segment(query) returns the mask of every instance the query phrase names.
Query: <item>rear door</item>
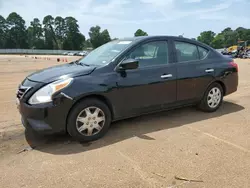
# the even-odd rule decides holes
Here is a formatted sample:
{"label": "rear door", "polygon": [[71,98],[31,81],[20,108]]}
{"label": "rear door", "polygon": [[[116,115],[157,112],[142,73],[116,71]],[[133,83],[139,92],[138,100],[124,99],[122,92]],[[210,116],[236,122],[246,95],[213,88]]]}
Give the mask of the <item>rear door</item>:
{"label": "rear door", "polygon": [[211,60],[207,58],[209,54],[209,50],[194,43],[178,40],[174,40],[174,46],[176,54],[175,59],[177,67],[177,101],[188,101],[192,102],[194,100],[199,100],[202,96],[208,85],[211,83],[215,76],[214,64]]}
{"label": "rear door", "polygon": [[118,72],[117,87],[117,95],[120,96],[118,101],[116,101],[116,105],[118,108],[119,114],[123,116],[128,116],[136,114],[145,113],[160,109],[167,105],[174,103],[176,100],[176,69],[175,64],[172,63],[172,56],[168,55],[173,51],[168,42],[163,40],[159,40],[155,41],[145,42],[137,46],[133,49],[126,55],[125,59],[129,58],[138,59],[139,61],[139,68],[134,70],[127,70],[125,75],[120,75]]}

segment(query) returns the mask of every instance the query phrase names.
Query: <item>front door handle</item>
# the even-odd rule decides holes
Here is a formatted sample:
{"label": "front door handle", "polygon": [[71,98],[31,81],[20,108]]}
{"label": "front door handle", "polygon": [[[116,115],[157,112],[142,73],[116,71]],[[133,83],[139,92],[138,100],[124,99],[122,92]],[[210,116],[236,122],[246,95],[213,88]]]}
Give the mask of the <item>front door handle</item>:
{"label": "front door handle", "polygon": [[214,72],[214,69],[206,69],[205,72],[210,73],[210,72]]}
{"label": "front door handle", "polygon": [[168,75],[165,74],[160,76],[162,77],[160,78],[164,79],[167,78],[171,78],[172,76],[172,74],[166,74]]}

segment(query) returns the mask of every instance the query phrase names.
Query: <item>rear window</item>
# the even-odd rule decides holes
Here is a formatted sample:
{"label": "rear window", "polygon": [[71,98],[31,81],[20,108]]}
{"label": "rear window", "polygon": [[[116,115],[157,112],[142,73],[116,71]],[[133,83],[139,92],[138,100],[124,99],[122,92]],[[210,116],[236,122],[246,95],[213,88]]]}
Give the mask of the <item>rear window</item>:
{"label": "rear window", "polygon": [[204,59],[207,55],[209,51],[206,49],[202,47],[198,46],[198,48],[200,59]]}
{"label": "rear window", "polygon": [[175,46],[177,53],[177,58],[178,62],[182,62],[189,61],[199,60],[198,50],[196,45],[184,42],[179,42],[175,41]]}

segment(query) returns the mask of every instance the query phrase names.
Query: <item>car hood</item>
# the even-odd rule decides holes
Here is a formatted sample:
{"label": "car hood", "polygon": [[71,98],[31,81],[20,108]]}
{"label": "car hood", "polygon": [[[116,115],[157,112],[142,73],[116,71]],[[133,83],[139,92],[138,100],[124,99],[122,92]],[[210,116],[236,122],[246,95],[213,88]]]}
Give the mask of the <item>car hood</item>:
{"label": "car hood", "polygon": [[29,80],[37,82],[45,83],[49,83],[55,81],[59,79],[63,76],[74,77],[76,76],[87,75],[91,73],[95,70],[96,67],[77,64],[73,62],[72,63],[61,65],[51,67],[35,72],[28,76],[27,77]]}

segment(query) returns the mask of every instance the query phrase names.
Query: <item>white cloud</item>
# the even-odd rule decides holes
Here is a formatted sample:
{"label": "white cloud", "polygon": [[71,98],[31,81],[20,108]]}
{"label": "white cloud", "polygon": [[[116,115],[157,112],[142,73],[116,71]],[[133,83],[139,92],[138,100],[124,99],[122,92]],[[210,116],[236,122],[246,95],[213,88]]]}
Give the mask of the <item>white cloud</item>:
{"label": "white cloud", "polygon": [[[129,26],[136,27],[140,24],[148,25],[152,25],[159,23],[163,23],[184,18],[207,20],[219,20],[228,23],[234,22],[241,23],[242,21],[236,21],[237,19],[228,18],[225,12],[236,2],[239,4],[239,1],[244,2],[249,0],[222,0],[216,1],[206,8],[196,8],[192,6],[197,4],[188,4],[187,2],[192,3],[201,3],[198,5],[203,5],[204,0],[107,0],[103,1],[91,0],[76,0],[72,1],[64,0],[27,0],[23,1],[19,0],[10,0],[4,1],[0,0],[0,14],[7,18],[9,13],[15,11],[23,17],[26,20],[27,26],[34,17],[38,17],[42,21],[43,17],[47,15],[52,15],[53,17],[60,16],[64,17],[69,16],[73,16],[79,21],[80,29],[86,34],[87,34],[89,27],[95,25],[105,26],[110,25],[118,26],[121,30],[125,25],[132,24]],[[244,23],[250,23],[246,19]],[[180,7],[179,2],[183,2],[183,3]],[[183,4],[187,6],[183,9]]]}
{"label": "white cloud", "polygon": [[[138,7],[133,7],[134,0],[110,0],[105,3],[100,4],[93,0],[74,0],[74,2],[70,1],[58,0],[50,1],[52,0],[47,0],[39,1],[39,5],[36,0],[26,0],[25,4],[19,0],[9,0],[7,1],[1,1],[2,8],[0,8],[1,14],[6,17],[9,13],[13,11],[17,11],[26,21],[30,22],[34,17],[39,17],[42,22],[43,17],[49,14],[55,17],[55,16],[59,15],[63,17],[70,16],[76,17],[79,21],[79,23],[90,24],[94,25],[97,24],[117,24],[132,23],[136,24],[158,22],[164,22],[179,19],[188,16],[201,16],[205,17],[205,14],[208,14],[224,10],[230,7],[234,1],[245,1],[243,0],[223,0],[219,3],[210,8],[200,9],[189,11],[178,9],[176,2],[176,0],[139,0],[142,4],[137,14],[133,19],[130,17]],[[153,19],[149,14],[145,15],[147,12],[151,14],[162,14],[163,18],[159,16],[158,18],[154,16]],[[143,20],[137,18],[138,14],[143,15]],[[184,0],[191,2],[197,2],[202,0]]]}
{"label": "white cloud", "polygon": [[152,5],[157,7],[164,6],[172,6],[172,5],[174,2],[174,0],[139,0],[143,3],[148,4],[152,4]]}
{"label": "white cloud", "polygon": [[[203,20],[207,20],[222,21],[227,24],[228,17],[227,17],[224,15],[218,12],[210,14],[206,14],[199,16],[199,18],[197,19]],[[241,16],[239,17],[232,17],[231,16],[230,21],[232,24],[233,25],[245,26],[250,25],[250,21],[247,17],[243,17]],[[239,21],[240,19],[240,23]]]}
{"label": "white cloud", "polygon": [[95,4],[91,6],[89,6],[89,10],[85,11],[86,12],[90,14],[98,14],[99,16],[102,15],[114,15],[123,14],[124,12],[124,6],[130,4],[130,1],[128,0],[110,0],[110,1],[104,4]]}
{"label": "white cloud", "polygon": [[[175,1],[173,0],[167,0],[163,2],[163,0],[141,0],[142,2],[146,2],[151,4],[157,12],[159,12],[164,16],[165,20],[166,21],[170,21],[179,19],[184,17],[191,16],[205,16],[205,14],[208,14],[217,12],[225,10],[229,8],[234,2],[239,1],[245,1],[243,0],[222,0],[219,4],[215,4],[213,7],[209,8],[205,8],[189,11],[185,11],[178,9],[179,8],[175,6]],[[190,1],[197,2],[202,0],[187,0]],[[165,9],[169,7],[170,7],[167,11]],[[157,19],[154,21],[158,21],[158,19]]]}
{"label": "white cloud", "polygon": [[187,3],[199,3],[203,0],[186,0]]}

